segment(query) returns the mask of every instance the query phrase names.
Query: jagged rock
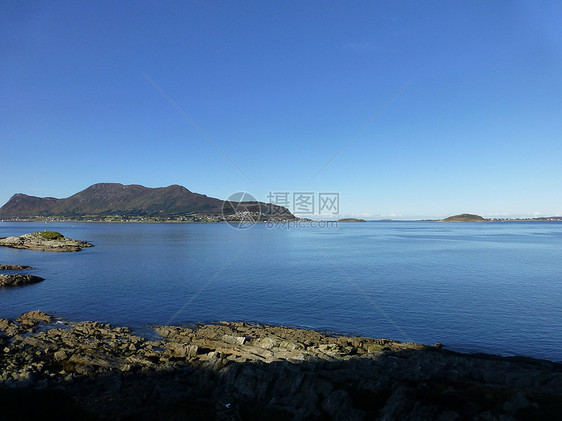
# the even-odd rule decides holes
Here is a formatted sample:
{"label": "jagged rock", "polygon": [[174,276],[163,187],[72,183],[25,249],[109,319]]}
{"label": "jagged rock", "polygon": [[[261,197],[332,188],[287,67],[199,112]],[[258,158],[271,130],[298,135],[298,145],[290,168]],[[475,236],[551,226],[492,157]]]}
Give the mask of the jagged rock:
{"label": "jagged rock", "polygon": [[19,332],[20,328],[17,324],[7,319],[0,319],[0,332],[1,332],[10,337],[14,336]]}
{"label": "jagged rock", "polygon": [[66,360],[68,357],[65,351],[61,349],[62,350],[59,350],[53,354],[53,357],[55,361],[59,361]]}
{"label": "jagged rock", "polygon": [[43,312],[39,311],[33,311],[22,314],[16,321],[24,325],[34,325],[38,323],[49,323],[53,322],[53,317]]}
{"label": "jagged rock", "polygon": [[175,357],[184,358],[191,358],[196,356],[198,352],[199,348],[197,345],[188,345],[177,343],[168,343],[168,350],[171,355]]}
{"label": "jagged rock", "polygon": [[0,287],[4,287],[19,286],[36,283],[40,282],[44,280],[44,278],[38,276],[23,274],[0,274]]}
{"label": "jagged rock", "polygon": [[274,339],[269,337],[264,337],[266,338],[261,338],[257,341],[257,345],[265,349],[271,349],[279,346],[279,342]]}

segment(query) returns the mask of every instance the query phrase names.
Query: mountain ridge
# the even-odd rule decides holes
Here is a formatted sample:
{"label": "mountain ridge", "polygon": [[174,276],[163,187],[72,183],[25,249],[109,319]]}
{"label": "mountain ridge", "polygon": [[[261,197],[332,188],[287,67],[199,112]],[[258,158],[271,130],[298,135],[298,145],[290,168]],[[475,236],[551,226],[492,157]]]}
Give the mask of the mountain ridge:
{"label": "mountain ridge", "polygon": [[179,215],[231,215],[242,210],[267,215],[275,212],[290,219],[295,218],[287,209],[279,206],[257,202],[243,202],[235,207],[229,202],[190,191],[186,187],[176,184],[165,187],[150,188],[137,184],[126,185],[119,183],[98,183],[90,186],[85,189],[66,198],[42,197],[31,196],[21,193],[14,194],[0,209],[0,219],[44,217],[71,218],[80,218],[91,217],[100,218],[112,215],[143,217],[175,217]]}

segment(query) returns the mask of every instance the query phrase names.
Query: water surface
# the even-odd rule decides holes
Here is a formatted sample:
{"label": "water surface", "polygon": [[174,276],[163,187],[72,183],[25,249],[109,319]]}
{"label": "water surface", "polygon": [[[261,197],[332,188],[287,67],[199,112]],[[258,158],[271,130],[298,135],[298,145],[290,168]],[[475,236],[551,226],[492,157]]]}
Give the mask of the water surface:
{"label": "water surface", "polygon": [[47,229],[58,231],[69,237],[93,242],[96,247],[77,253],[53,253],[0,248],[0,264],[30,264],[38,269],[32,272],[47,279],[43,283],[23,287],[0,289],[0,317],[16,317],[23,312],[39,309],[73,320],[96,320],[135,327],[156,324],[238,320],[303,327],[431,344],[439,341],[454,350],[520,355],[562,360],[562,224],[555,222],[468,223],[394,222],[340,223],[338,228],[316,229],[269,229],[263,223],[246,230],[236,230],[225,224],[4,223],[0,224],[0,236],[18,235]]}

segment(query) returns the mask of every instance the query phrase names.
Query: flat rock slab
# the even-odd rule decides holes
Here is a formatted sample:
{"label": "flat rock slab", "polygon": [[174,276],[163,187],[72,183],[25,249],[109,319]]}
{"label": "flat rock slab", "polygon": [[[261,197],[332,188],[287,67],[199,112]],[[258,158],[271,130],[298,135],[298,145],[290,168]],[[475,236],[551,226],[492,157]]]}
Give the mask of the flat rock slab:
{"label": "flat rock slab", "polygon": [[3,246],[18,249],[27,249],[40,251],[61,252],[74,252],[79,251],[85,247],[93,247],[93,245],[87,242],[70,239],[65,237],[61,234],[56,232],[36,232],[19,236],[7,237],[0,240],[0,246]]}
{"label": "flat rock slab", "polygon": [[20,286],[30,284],[41,282],[45,279],[37,276],[22,274],[0,274],[0,287]]}

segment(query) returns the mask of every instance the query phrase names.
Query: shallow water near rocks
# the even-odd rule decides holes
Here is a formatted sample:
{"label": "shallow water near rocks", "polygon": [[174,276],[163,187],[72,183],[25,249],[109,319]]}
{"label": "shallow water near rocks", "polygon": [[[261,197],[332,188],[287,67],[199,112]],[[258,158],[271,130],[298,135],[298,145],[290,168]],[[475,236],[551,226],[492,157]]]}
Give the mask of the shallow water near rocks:
{"label": "shallow water near rocks", "polygon": [[45,230],[57,231],[68,237],[93,243],[95,247],[76,253],[55,253],[0,248],[0,264],[30,265],[37,269],[24,271],[45,278],[43,282],[25,287],[0,289],[0,317],[15,318],[23,312],[38,309],[71,320],[94,320],[139,328],[149,325],[209,322],[218,320],[259,322],[431,344],[438,342],[453,350],[529,356],[561,361],[562,352],[562,222],[464,223],[398,222],[340,223],[337,228],[311,229],[270,229],[263,223],[242,231],[223,224],[11,223],[1,222],[0,237]]}

